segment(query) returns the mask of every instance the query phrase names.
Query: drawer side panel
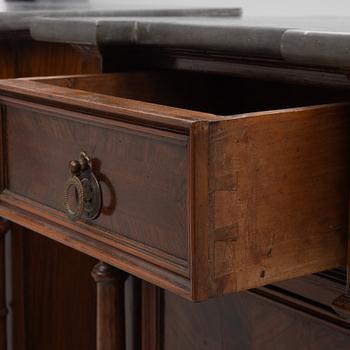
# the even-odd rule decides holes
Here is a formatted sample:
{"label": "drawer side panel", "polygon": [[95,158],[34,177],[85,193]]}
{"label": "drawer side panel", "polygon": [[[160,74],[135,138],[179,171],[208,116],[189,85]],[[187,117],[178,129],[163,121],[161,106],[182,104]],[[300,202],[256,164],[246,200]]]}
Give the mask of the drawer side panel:
{"label": "drawer side panel", "polygon": [[273,282],[312,273],[339,266],[345,261],[347,223],[348,215],[350,136],[350,118],[349,107],[345,105],[325,105],[240,117],[228,121],[213,123],[210,130],[210,226],[210,241],[211,279],[216,289],[211,292],[215,295],[252,288]]}

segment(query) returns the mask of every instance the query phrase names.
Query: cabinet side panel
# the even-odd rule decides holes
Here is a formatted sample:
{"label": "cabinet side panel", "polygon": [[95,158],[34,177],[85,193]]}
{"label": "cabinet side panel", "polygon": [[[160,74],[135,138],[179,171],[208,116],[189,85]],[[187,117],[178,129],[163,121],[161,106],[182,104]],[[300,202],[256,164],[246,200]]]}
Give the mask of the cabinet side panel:
{"label": "cabinet side panel", "polygon": [[176,349],[189,350],[227,350],[277,349],[292,350],[296,349],[327,350],[331,349],[344,350],[349,348],[350,335],[347,330],[337,328],[320,320],[301,313],[277,303],[273,303],[267,300],[248,293],[241,293],[217,298],[201,303],[192,303],[164,290],[162,314],[163,318],[162,332],[158,337],[163,340],[163,350],[172,350]]}

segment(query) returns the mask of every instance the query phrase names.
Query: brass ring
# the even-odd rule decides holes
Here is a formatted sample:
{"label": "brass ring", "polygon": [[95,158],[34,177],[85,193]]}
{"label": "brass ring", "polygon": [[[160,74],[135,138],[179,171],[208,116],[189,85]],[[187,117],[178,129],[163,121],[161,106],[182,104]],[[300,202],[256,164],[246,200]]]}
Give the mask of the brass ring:
{"label": "brass ring", "polygon": [[[80,219],[84,211],[84,207],[85,197],[83,185],[79,178],[76,176],[71,177],[66,183],[65,188],[64,203],[66,211],[68,216],[72,221],[76,221]],[[73,187],[77,191],[78,197],[78,204],[76,210],[72,209],[69,203],[69,190]]]}

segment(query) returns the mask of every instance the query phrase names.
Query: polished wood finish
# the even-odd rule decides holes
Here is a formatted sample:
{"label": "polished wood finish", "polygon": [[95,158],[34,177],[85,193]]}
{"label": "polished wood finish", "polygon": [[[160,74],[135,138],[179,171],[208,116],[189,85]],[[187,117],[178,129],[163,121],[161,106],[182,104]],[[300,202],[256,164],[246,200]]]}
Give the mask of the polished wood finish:
{"label": "polished wood finish", "polygon": [[341,350],[345,350],[349,348],[350,334],[348,329],[338,327],[279,303],[247,293],[241,293],[218,298],[202,303],[191,303],[171,293],[165,291],[162,297],[164,304],[162,330],[158,335],[162,342],[162,350],[173,350],[177,349],[188,350],[229,350],[233,349],[248,350],[254,349],[265,350],[273,348],[291,350],[298,349],[327,350],[335,348]]}
{"label": "polished wood finish", "polygon": [[0,350],[7,350],[7,319],[8,309],[6,293],[6,284],[7,280],[6,275],[6,269],[7,265],[6,260],[6,254],[5,235],[9,229],[9,225],[7,221],[0,221]]}
{"label": "polished wood finish", "polygon": [[[232,284],[235,290],[252,288],[263,284],[289,278],[338,266],[344,263],[344,250],[347,228],[347,196],[349,169],[348,163],[349,149],[348,131],[350,125],[348,116],[349,110],[347,106],[329,105],[324,107],[305,108],[265,113],[246,118],[236,119],[233,123],[225,122],[214,125],[211,131],[211,140],[215,143],[211,149],[209,165],[213,172],[210,177],[209,188],[213,210],[209,220],[214,232],[211,243],[214,264],[210,273],[216,284],[216,294],[232,291]],[[220,168],[216,164],[226,164]]]}
{"label": "polished wood finish", "polygon": [[343,294],[341,294],[335,298],[332,304],[333,309],[342,317],[348,319],[350,319],[350,204],[348,209],[349,217],[348,215],[349,220],[348,235],[347,243],[346,272],[346,281],[347,279],[346,288],[346,292]]}
{"label": "polished wood finish", "polygon": [[[12,267],[14,280],[13,301],[13,348],[22,350],[53,349],[80,349],[95,350],[96,334],[96,294],[95,285],[90,275],[92,267],[96,264],[96,260],[62,245],[16,225],[12,225],[13,253]],[[33,273],[34,270],[41,273]]]}
{"label": "polished wood finish", "polygon": [[[57,348],[95,349],[95,332],[90,316],[95,317],[95,299],[85,275],[94,261],[37,235],[42,234],[82,252],[113,264],[187,298],[204,299],[241,288],[340,264],[345,261],[345,222],[348,163],[348,123],[345,116],[349,108],[342,105],[226,117],[221,116],[257,111],[310,105],[349,99],[344,91],[319,89],[324,86],[348,88],[348,78],[345,72],[311,70],[301,67],[286,67],[267,60],[244,60],[225,54],[172,49],[132,48],[103,48],[103,71],[145,67],[166,68],[219,72],[226,76],[201,74],[153,72],[97,76],[50,77],[37,81],[55,86],[41,86],[28,82],[8,83],[2,92],[4,99],[21,125],[31,126],[24,118],[37,119],[55,134],[60,120],[74,132],[78,123],[94,129],[97,118],[103,119],[98,128],[110,129],[115,120],[136,135],[145,128],[177,135],[188,139],[188,204],[188,228],[181,240],[175,242],[188,263],[183,264],[169,255],[155,254],[148,242],[135,246],[114,231],[107,233],[97,225],[73,224],[66,221],[62,212],[7,191],[2,194],[1,214],[37,232],[13,225],[14,250],[13,257],[15,350],[51,349],[52,339],[58,339]],[[332,273],[281,282],[245,293],[220,297],[201,304],[190,303],[147,282],[142,282],[141,294],[142,350],[251,349],[347,349],[349,341],[348,323],[331,310],[331,302],[335,296],[344,292],[344,285]],[[20,41],[15,51],[11,45],[0,54],[0,70],[3,77],[101,72],[102,59],[94,48],[82,48],[78,54],[68,46],[43,43],[22,45]],[[106,314],[121,318],[121,298],[98,298],[102,308],[98,332],[120,332],[118,327],[103,326]],[[83,296],[82,311],[75,311],[75,324],[59,322],[49,326],[50,310],[73,309]],[[74,278],[65,280],[64,290],[50,290],[52,275],[60,280],[73,268]],[[24,178],[25,189],[18,181],[17,188],[29,197],[37,195],[30,187],[35,181]],[[100,337],[99,347],[111,346],[120,336]],[[285,85],[262,81],[229,78],[228,75],[289,82]],[[13,54],[23,46],[26,60],[23,65]],[[41,194],[42,201],[61,205],[59,199]],[[167,235],[153,241],[171,248]],[[34,272],[39,275],[33,288],[26,281]],[[60,294],[68,296],[65,305],[59,301],[55,300]],[[122,289],[109,286],[112,296]],[[48,334],[41,342],[39,328]],[[27,62],[32,48],[35,60]],[[86,62],[77,57],[81,54],[89,56]],[[291,82],[313,85],[309,89]],[[102,143],[105,137],[101,131],[98,143]],[[27,154],[17,158],[24,162]],[[169,106],[186,108],[180,111]],[[132,99],[139,102],[124,100],[117,97]],[[116,208],[120,204],[117,192]],[[76,282],[80,292],[75,294]],[[34,145],[39,147],[40,136]],[[51,264],[40,264],[44,259]],[[25,294],[32,289],[30,298]],[[76,324],[85,325],[78,330]]]}
{"label": "polished wood finish", "polygon": [[[94,326],[87,337],[79,336],[79,332],[85,333],[89,323],[95,320],[94,313],[89,307],[82,309],[81,314],[74,305],[82,299],[74,300],[76,287],[85,283],[86,296],[91,298],[91,307],[94,307],[94,286],[90,280],[86,280],[83,276],[91,270],[91,258],[83,257],[81,253],[66,248],[62,249],[60,245],[46,239],[39,239],[30,231],[15,226],[11,233],[12,248],[12,281],[13,301],[10,306],[12,313],[14,337],[12,341],[14,350],[23,350],[32,348],[36,350],[54,348],[52,341],[58,333],[61,339],[56,342],[58,347],[91,349],[95,341],[95,328]],[[100,53],[94,48],[74,47],[70,45],[40,42],[36,42],[31,39],[28,32],[9,32],[0,34],[0,78],[9,78],[63,74],[96,73],[101,72],[102,66]],[[38,336],[38,327],[43,325],[42,317],[50,316],[49,311],[56,310],[61,307],[61,296],[71,295],[67,307],[72,303],[76,323],[73,327],[69,314],[64,325],[58,322],[45,322],[45,336]],[[56,275],[57,281],[64,281],[66,272],[63,267],[67,267],[68,271],[67,276],[70,276],[70,267],[63,263],[76,259],[75,270],[77,282],[67,284],[64,290],[57,288],[53,295],[52,289],[48,288],[47,281],[51,281],[52,276]],[[25,281],[30,280],[32,276],[42,276],[31,290],[31,297],[28,297],[28,286]],[[50,308],[43,311],[43,306],[47,307],[48,303],[39,304],[34,306],[29,304],[41,299],[50,301]],[[5,283],[0,283],[0,294],[5,294]],[[32,249],[36,252],[35,257],[28,249]],[[41,263],[36,264],[32,263],[31,258]],[[43,259],[48,259],[49,263],[42,263]],[[84,311],[91,311],[90,316]],[[4,341],[5,337],[1,337],[0,341]],[[75,330],[74,336],[70,333]],[[76,325],[82,325],[83,329]],[[30,309],[30,314],[26,311]]]}
{"label": "polished wood finish", "polygon": [[345,273],[341,270],[333,270],[327,272],[303,277],[282,282],[246,292],[219,297],[202,303],[193,303],[186,301],[171,293],[144,282],[142,288],[145,297],[142,302],[143,337],[142,350],[159,349],[176,349],[193,350],[206,348],[211,349],[229,350],[234,349],[269,349],[273,346],[277,349],[331,349],[334,345],[340,349],[347,349],[350,336],[350,325],[349,320],[343,319],[333,312],[331,305],[335,296],[345,290]]}
{"label": "polished wood finish", "polygon": [[316,318],[331,326],[341,327],[338,329],[350,329],[349,319],[344,318],[334,311],[332,307],[333,300],[340,294],[344,293],[346,281],[345,272],[344,268],[338,268],[311,275],[307,275],[303,277],[283,281],[255,289],[249,291],[254,295],[261,296],[268,299],[273,302],[281,304],[294,310]]}
{"label": "polished wood finish", "polygon": [[141,350],[162,350],[161,337],[162,318],[163,308],[161,294],[161,290],[155,286],[142,280],[141,285]]}
{"label": "polished wood finish", "polygon": [[[293,87],[295,93],[291,98],[288,86],[266,83],[270,93],[265,95],[263,82],[228,79],[220,90],[221,77],[198,76],[198,91],[215,88],[218,93],[204,95],[206,101],[201,112],[179,108],[196,106],[198,97],[194,75],[180,74],[175,85],[191,83],[191,89],[169,101],[174,92],[165,78],[159,78],[159,73],[148,72],[89,77],[36,78],[0,82],[3,108],[5,155],[1,214],[25,226],[187,298],[201,300],[339,266],[345,262],[344,246],[347,226],[347,195],[349,168],[349,106],[341,103],[308,107],[296,107],[341,97],[326,90],[317,95],[310,89]],[[60,188],[64,188],[66,166],[83,148],[96,159],[96,170],[104,175],[99,179],[105,187],[103,191],[107,203],[116,203],[93,222],[73,224],[66,219],[62,209]],[[229,86],[237,92],[237,105],[225,91]],[[251,105],[245,95],[248,91],[258,93]],[[289,109],[269,110],[281,106],[282,97]],[[94,80],[98,91],[102,85],[104,94],[94,93]],[[218,105],[216,98],[222,90],[222,99]],[[209,114],[224,111],[234,115]],[[46,177],[38,181],[38,176],[45,173]],[[142,88],[149,82],[150,90]],[[263,112],[249,112],[250,107],[255,110]]]}
{"label": "polished wood finish", "polygon": [[13,61],[14,59],[14,54],[12,46],[10,42],[8,41],[3,41],[1,42],[0,53],[0,77],[3,78],[11,78],[18,77],[17,75],[16,77],[15,66]]}
{"label": "polished wood finish", "polygon": [[7,350],[7,310],[6,289],[2,286],[6,286],[6,270],[5,247],[5,235],[9,229],[9,224],[5,221],[1,221],[0,224],[0,287],[1,285],[0,292],[0,350]]}
{"label": "polished wood finish", "polygon": [[[265,111],[312,105],[322,103],[341,102],[349,98],[349,93],[343,90],[317,87],[312,86],[243,79],[230,76],[178,71],[138,71],[136,72],[122,72],[110,74],[100,74],[34,78],[29,80],[76,90],[80,90],[77,98],[84,100],[89,105],[89,94],[84,94],[83,91],[98,94],[94,95],[95,103],[112,103],[111,96],[157,104],[157,110],[171,113],[171,107],[178,107],[188,110],[184,117],[195,117],[195,111],[207,112],[206,119],[210,118],[210,113],[216,115],[229,115],[257,111]],[[53,95],[59,94],[59,90],[52,88]],[[36,90],[39,86],[35,85],[31,89]],[[126,105],[126,100],[118,102]]]}
{"label": "polished wood finish", "polygon": [[127,277],[126,273],[100,261],[94,268],[92,272],[92,275],[97,285],[97,339],[96,350],[125,350],[125,299],[124,295],[125,289],[124,283]]}
{"label": "polished wood finish", "polygon": [[[12,266],[12,283],[13,287],[12,304],[11,309],[13,314],[12,327],[13,327],[12,332],[13,348],[16,350],[26,350],[27,346],[27,335],[26,324],[27,320],[26,313],[26,293],[25,280],[27,276],[29,266],[26,252],[28,248],[25,243],[25,239],[30,236],[30,231],[21,226],[11,223],[11,252],[12,256],[11,260]],[[35,318],[36,312],[33,317]],[[40,289],[40,284],[38,286]]]}
{"label": "polished wood finish", "polygon": [[98,51],[94,48],[74,47],[70,45],[52,43],[36,42],[27,37],[14,33],[6,38],[0,39],[0,78],[36,77],[39,76],[56,75],[88,73],[94,73],[101,72],[102,68],[102,59]]}
{"label": "polished wood finish", "polygon": [[[96,221],[96,226],[112,232],[111,240],[114,232],[122,234],[128,241],[145,243],[159,255],[167,255],[170,262],[174,259],[174,264],[187,265],[187,240],[188,234],[186,225],[187,217],[187,165],[188,137],[141,128],[133,130],[122,125],[98,122],[85,124],[75,119],[60,118],[60,112],[53,115],[49,112],[21,108],[7,105],[7,146],[9,190],[37,202],[61,211],[65,211],[63,199],[65,184],[70,175],[66,165],[84,150],[93,157],[94,172],[101,185],[104,202],[101,214]],[[93,140],[105,140],[98,144]],[[39,178],[37,174],[46,174]],[[48,191],[53,194],[48,196]]]}

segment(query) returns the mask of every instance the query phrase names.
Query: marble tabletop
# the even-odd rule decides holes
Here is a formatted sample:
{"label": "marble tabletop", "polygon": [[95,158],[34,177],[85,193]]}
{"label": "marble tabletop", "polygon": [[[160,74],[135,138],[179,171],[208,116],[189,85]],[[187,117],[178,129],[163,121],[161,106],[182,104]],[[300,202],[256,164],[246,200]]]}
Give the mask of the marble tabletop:
{"label": "marble tabletop", "polygon": [[338,68],[350,67],[350,17],[275,17],[195,16],[125,16],[120,17],[105,17],[39,18],[32,22],[31,29],[31,35],[38,40],[93,45],[133,45],[169,47],[222,51],[243,57],[256,57],[282,60],[289,63],[316,66],[322,66]]}
{"label": "marble tabletop", "polygon": [[161,6],[157,6],[145,5],[142,1],[140,4],[134,3],[129,5],[113,1],[101,4],[75,0],[67,2],[50,2],[40,1],[35,3],[27,2],[16,2],[0,3],[0,32],[23,30],[29,30],[31,22],[36,18],[53,16],[60,20],[64,20],[70,17],[76,17],[81,18],[94,16],[98,17],[102,16],[107,17],[123,17],[128,16],[139,17],[160,16],[164,17],[173,16],[183,17],[184,16],[226,17],[241,16],[241,9],[236,7],[192,7],[191,5],[178,7],[169,3],[165,3]]}
{"label": "marble tabletop", "polygon": [[175,7],[168,2],[159,7],[149,5],[131,6],[114,2],[103,6],[82,2],[45,3],[40,2],[36,5],[21,2],[11,3],[4,8],[0,8],[0,31],[29,30],[35,40],[90,45],[132,45],[169,47],[226,52],[239,57],[266,58],[293,64],[346,69],[350,68],[350,17],[251,17],[241,16],[241,10],[236,7],[231,8],[227,7],[209,8]]}

